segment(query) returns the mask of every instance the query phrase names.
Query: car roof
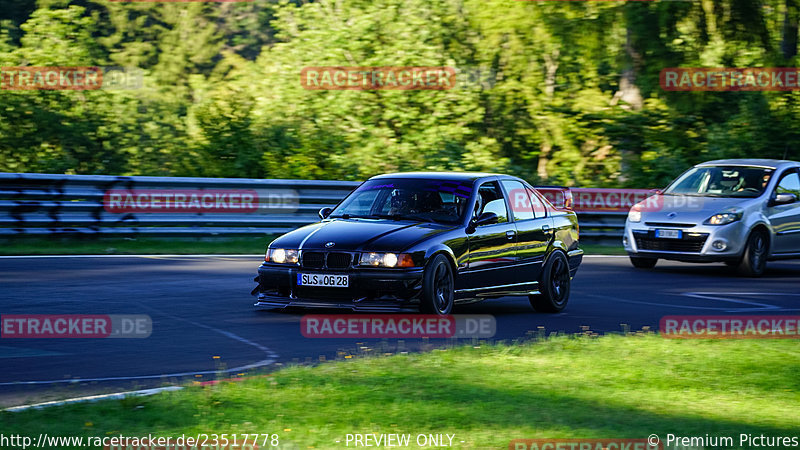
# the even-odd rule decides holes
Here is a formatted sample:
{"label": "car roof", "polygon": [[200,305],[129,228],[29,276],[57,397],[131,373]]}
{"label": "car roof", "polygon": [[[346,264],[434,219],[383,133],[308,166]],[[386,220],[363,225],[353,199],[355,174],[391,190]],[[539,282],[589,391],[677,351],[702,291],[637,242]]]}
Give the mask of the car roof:
{"label": "car roof", "polygon": [[412,179],[450,180],[465,181],[473,181],[484,178],[496,177],[514,179],[518,178],[507,175],[479,172],[399,172],[379,175],[369,178],[370,180],[379,179],[399,178]]}
{"label": "car roof", "polygon": [[719,160],[715,160],[702,163],[695,166],[696,167],[711,166],[721,166],[725,165],[734,166],[752,166],[770,168],[775,169],[789,167],[795,167],[800,166],[800,163],[788,160],[762,159],[723,159]]}

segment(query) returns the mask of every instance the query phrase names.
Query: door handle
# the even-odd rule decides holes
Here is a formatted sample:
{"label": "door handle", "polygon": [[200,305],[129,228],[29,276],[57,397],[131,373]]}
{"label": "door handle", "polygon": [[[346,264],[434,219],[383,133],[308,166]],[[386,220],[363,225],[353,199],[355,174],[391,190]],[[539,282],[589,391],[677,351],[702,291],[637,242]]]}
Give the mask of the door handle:
{"label": "door handle", "polygon": [[506,235],[508,239],[512,239],[515,237],[516,233],[516,231],[510,230],[506,232]]}

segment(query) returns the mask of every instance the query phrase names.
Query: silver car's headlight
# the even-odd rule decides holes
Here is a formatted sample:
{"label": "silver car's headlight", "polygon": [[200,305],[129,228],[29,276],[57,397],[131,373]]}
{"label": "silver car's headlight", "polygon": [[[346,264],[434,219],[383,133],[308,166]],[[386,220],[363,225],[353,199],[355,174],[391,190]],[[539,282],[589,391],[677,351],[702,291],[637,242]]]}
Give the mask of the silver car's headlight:
{"label": "silver car's headlight", "polygon": [[730,208],[722,212],[714,215],[713,215],[707,219],[704,223],[704,225],[708,225],[717,226],[726,225],[732,223],[741,219],[743,215],[743,210],[739,208]]}
{"label": "silver car's headlight", "polygon": [[264,260],[280,264],[297,264],[299,255],[299,251],[296,249],[291,249],[276,248],[268,250],[267,256]]}
{"label": "silver car's headlight", "polygon": [[640,222],[641,220],[642,214],[640,209],[634,206],[629,212],[628,216],[628,220],[631,222]]}

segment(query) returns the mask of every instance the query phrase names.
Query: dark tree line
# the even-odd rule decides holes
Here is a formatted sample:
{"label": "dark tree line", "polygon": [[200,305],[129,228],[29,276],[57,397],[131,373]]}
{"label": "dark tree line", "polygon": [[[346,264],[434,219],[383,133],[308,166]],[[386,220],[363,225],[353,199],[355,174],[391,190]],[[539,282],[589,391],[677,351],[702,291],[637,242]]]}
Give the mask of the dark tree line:
{"label": "dark tree line", "polygon": [[[464,0],[343,0],[219,3],[131,3],[100,0],[4,0],[0,13],[0,66],[115,66],[141,69],[144,81],[140,89],[83,91],[0,91],[0,170],[18,172],[339,179],[360,179],[381,172],[418,169],[503,171],[518,174],[534,182],[592,186],[660,186],[692,163],[720,157],[800,158],[800,94],[793,92],[667,92],[659,86],[659,72],[666,67],[797,67],[798,0],[711,0],[639,2]],[[457,68],[459,81],[455,89],[436,91],[312,91],[300,86],[300,70],[309,66],[444,66]]]}

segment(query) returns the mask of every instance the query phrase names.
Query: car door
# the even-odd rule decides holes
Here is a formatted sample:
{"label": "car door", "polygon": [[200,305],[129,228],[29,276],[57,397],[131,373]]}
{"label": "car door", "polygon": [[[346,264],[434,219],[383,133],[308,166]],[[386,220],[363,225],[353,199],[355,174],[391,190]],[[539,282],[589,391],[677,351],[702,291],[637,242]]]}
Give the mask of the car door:
{"label": "car door", "polygon": [[515,225],[509,218],[506,200],[502,190],[496,181],[490,181],[482,184],[478,187],[472,217],[476,218],[486,212],[492,212],[498,215],[498,223],[476,226],[472,232],[468,234],[468,267],[463,276],[459,288],[462,293],[473,293],[514,283],[515,278],[513,270],[516,262],[516,238],[517,234]]}
{"label": "car door", "polygon": [[[513,220],[517,228],[516,251],[517,266],[514,271],[515,283],[531,282],[538,280],[552,232],[551,219],[545,215],[546,211],[540,199],[520,182],[515,180],[502,180],[501,183],[508,197]],[[534,205],[541,206],[534,209]]]}
{"label": "car door", "polygon": [[[796,253],[800,252],[800,201],[796,201],[793,203],[781,205],[767,206],[766,212],[770,222],[776,234],[774,240],[772,251],[773,254],[789,253]],[[800,200],[800,177],[796,168],[784,173],[779,180],[774,195],[785,193],[794,194]]]}

